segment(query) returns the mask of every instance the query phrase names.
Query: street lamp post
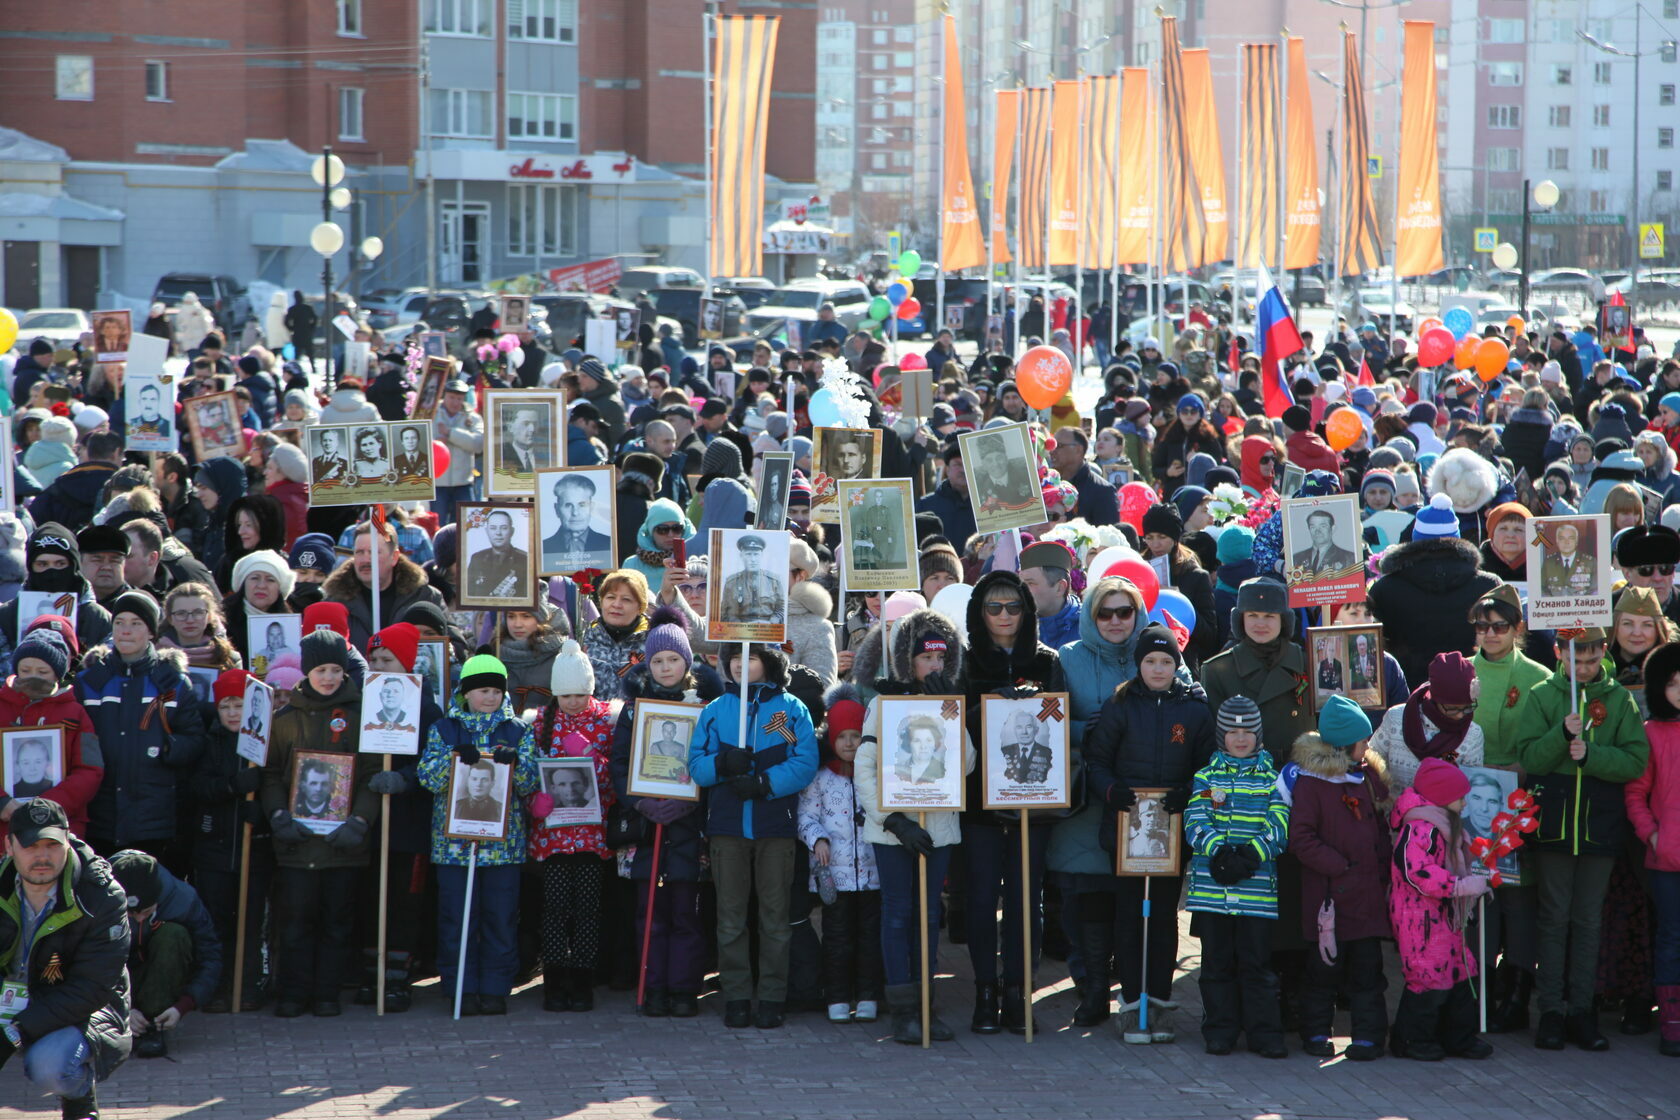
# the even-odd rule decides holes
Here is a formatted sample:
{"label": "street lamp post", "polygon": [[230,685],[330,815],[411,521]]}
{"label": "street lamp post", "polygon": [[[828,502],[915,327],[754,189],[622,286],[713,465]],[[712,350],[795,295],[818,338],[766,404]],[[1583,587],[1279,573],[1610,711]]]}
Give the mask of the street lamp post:
{"label": "street lamp post", "polygon": [[[309,239],[311,248],[323,257],[322,276],[324,303],[324,315],[322,325],[326,368],[325,383],[329,392],[336,384],[333,356],[333,340],[335,304],[332,258],[345,244],[344,230],[331,220],[335,190],[345,177],[343,160],[333,155],[331,146],[324,146],[321,157],[312,162],[311,176],[321,187],[322,221],[312,228]],[[344,188],[340,188],[347,206],[349,191]]]}
{"label": "street lamp post", "polygon": [[1530,181],[1525,179],[1523,185],[1523,203],[1520,242],[1519,311],[1525,323],[1528,319],[1530,231],[1531,223],[1531,204],[1548,211],[1557,203],[1560,193],[1556,184],[1550,180],[1544,180],[1530,189]]}

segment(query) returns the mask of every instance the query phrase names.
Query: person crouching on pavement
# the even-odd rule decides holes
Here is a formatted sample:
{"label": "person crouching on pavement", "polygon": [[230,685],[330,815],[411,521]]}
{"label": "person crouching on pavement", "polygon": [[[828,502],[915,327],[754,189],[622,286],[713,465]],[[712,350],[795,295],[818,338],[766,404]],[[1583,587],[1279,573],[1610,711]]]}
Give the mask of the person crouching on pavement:
{"label": "person crouching on pavement", "polygon": [[166,1034],[179,1026],[185,1014],[210,1003],[224,967],[222,947],[210,915],[194,888],[162,868],[154,857],[138,850],[125,850],[112,856],[111,869],[126,893],[130,939],[128,967],[133,987],[133,1003],[128,1016],[135,1036],[134,1057],[151,1058],[167,1056]]}

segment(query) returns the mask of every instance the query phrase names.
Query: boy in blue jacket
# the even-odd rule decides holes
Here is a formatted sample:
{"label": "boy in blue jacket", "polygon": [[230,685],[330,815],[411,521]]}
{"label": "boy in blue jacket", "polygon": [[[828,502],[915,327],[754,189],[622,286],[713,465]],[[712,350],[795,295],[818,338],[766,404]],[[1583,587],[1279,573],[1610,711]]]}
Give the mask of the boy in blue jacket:
{"label": "boy in blue jacket", "polygon": [[[787,691],[788,661],[779,646],[747,646],[747,744],[740,745],[742,657],[739,646],[728,657],[729,690],[705,705],[690,743],[690,776],[700,787],[709,789],[707,831],[717,903],[718,961],[727,1028],[776,1029],[784,1022],[791,937],[789,906],[796,854],[798,793],[814,778],[818,761],[814,727],[806,706]],[[747,921],[748,905],[756,885],[758,898],[759,958],[756,1020],[752,1008],[753,982]]]}

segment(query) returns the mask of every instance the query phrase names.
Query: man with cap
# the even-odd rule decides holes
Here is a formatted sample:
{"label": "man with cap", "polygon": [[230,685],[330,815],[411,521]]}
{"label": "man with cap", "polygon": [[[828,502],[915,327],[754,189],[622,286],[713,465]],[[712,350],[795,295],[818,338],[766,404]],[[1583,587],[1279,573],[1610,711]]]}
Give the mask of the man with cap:
{"label": "man with cap", "polygon": [[[44,627],[27,633],[14,656],[15,674],[0,687],[0,727],[61,727],[63,775],[45,789],[30,791],[32,795],[49,798],[63,807],[77,836],[86,833],[88,807],[99,788],[104,774],[102,756],[88,716],[66,683],[72,654],[62,635]],[[11,789],[0,786],[0,836],[4,835],[8,822],[24,805],[25,792],[14,785]]]}
{"label": "man with cap", "polygon": [[[39,525],[26,543],[27,572],[22,589],[28,591],[66,593],[76,597],[74,612],[53,611],[71,616],[81,645],[90,647],[105,641],[111,632],[109,612],[97,602],[92,589],[81,572],[80,550],[74,535],[62,524],[49,522]],[[13,599],[0,607],[0,672],[9,670],[12,663],[11,647],[19,632],[19,602]]]}
{"label": "man with cap", "polygon": [[1038,621],[1038,639],[1051,649],[1057,649],[1079,637],[1080,598],[1071,591],[1071,570],[1078,565],[1072,553],[1059,542],[1040,541],[1023,550],[1020,559],[1020,575],[1022,583],[1033,598]]}
{"label": "man with cap", "polygon": [[126,894],[127,919],[130,933],[128,968],[133,992],[129,1023],[135,1036],[134,1056],[142,1059],[167,1056],[166,1033],[176,1028],[184,1015],[211,1002],[223,969],[222,946],[211,917],[195,889],[163,868],[151,854],[127,849],[111,857],[111,870]]}
{"label": "man with cap", "polygon": [[586,356],[579,363],[575,374],[580,398],[593,404],[600,413],[605,430],[604,441],[610,451],[616,448],[626,431],[626,414],[619,396],[616,377],[598,357]]}
{"label": "man with cap", "polygon": [[124,570],[125,562],[132,549],[132,542],[121,530],[109,525],[95,524],[81,531],[77,538],[81,556],[81,570],[100,605],[108,608],[117,596],[130,589],[126,581]]}
{"label": "man with cap", "polygon": [[766,547],[764,539],[756,534],[744,534],[735,542],[742,569],[725,578],[719,602],[720,620],[728,622],[776,622],[785,614],[787,595],[785,582],[777,576],[762,570],[763,553]]}
{"label": "man with cap", "polygon": [[467,405],[468,384],[457,378],[445,383],[441,399],[434,417],[434,435],[437,440],[444,443],[450,452],[449,467],[438,475],[436,485],[437,497],[432,505],[442,525],[455,520],[455,508],[460,502],[474,500],[474,477],[484,442],[484,424],[479,413]]}
{"label": "man with cap", "polygon": [[96,851],[111,852],[134,847],[169,860],[186,855],[179,850],[177,800],[178,774],[195,768],[205,748],[203,713],[186,672],[186,655],[178,649],[159,650],[155,644],[162,616],[158,603],[143,591],[128,591],[113,601],[111,644],[89,647],[76,682],[77,695],[97,737],[107,776],[90,806],[88,837]]}
{"label": "man with cap", "polygon": [[128,957],[129,941],[125,891],[112,875],[110,866],[72,832],[62,806],[40,797],[14,815],[0,871],[0,984],[28,1001],[15,1015],[0,1019],[0,1065],[21,1050],[27,1080],[59,1097],[63,1120],[97,1119],[96,1083],[109,1077],[130,1052]]}
{"label": "man with cap", "polygon": [[1680,564],[1680,534],[1665,525],[1635,525],[1614,535],[1614,558],[1629,586],[1650,588],[1655,594],[1664,614],[1671,621],[1680,622],[1680,597],[1674,594],[1674,571]]}

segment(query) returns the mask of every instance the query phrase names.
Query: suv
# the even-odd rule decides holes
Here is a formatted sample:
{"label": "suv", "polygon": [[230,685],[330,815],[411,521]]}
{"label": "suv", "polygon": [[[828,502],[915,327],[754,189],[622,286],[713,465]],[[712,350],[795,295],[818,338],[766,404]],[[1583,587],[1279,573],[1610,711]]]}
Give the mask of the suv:
{"label": "suv", "polygon": [[823,303],[832,303],[838,320],[850,330],[855,330],[865,317],[873,296],[865,285],[856,281],[834,281],[806,278],[792,281],[772,294],[767,302],[754,309],[754,317],[759,319],[777,317],[772,313],[779,310],[796,309],[810,313],[813,318]]}
{"label": "suv", "polygon": [[219,327],[226,335],[240,330],[251,317],[249,298],[243,285],[232,276],[182,272],[172,272],[161,277],[154,288],[151,302],[164,304],[166,311],[173,311],[187,292],[194,292],[201,302],[210,309]]}
{"label": "suv", "polygon": [[642,294],[665,288],[683,288],[698,289],[704,287],[705,279],[696,271],[689,268],[662,266],[650,266],[626,270],[613,285],[619,298],[634,302]]}
{"label": "suv", "polygon": [[[686,350],[701,347],[698,328],[700,304],[704,288],[664,288],[645,292],[659,316],[676,320],[680,326],[681,343]],[[749,309],[762,303],[773,293],[758,289],[738,289],[714,285],[711,297],[722,301],[722,338],[730,338],[742,332],[745,315]]]}
{"label": "suv", "polygon": [[373,329],[382,330],[395,326],[414,322],[419,319],[430,297],[427,289],[423,287],[411,287],[404,289],[386,289],[364,294],[360,302],[362,308],[367,314],[368,325]]}

